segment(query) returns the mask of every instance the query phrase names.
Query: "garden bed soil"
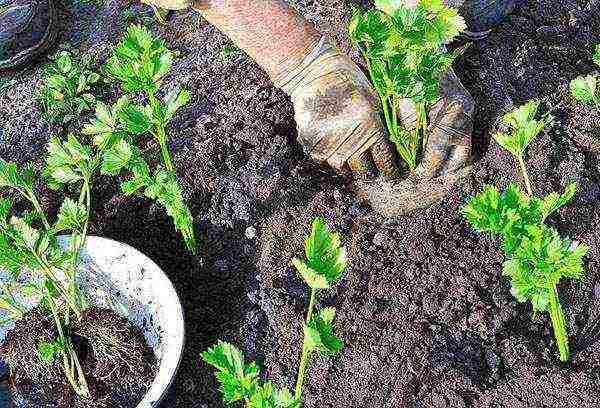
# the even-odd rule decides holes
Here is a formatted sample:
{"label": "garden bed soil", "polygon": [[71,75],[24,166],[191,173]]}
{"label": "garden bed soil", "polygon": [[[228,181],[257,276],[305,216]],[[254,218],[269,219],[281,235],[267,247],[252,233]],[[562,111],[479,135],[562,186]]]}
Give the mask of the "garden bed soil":
{"label": "garden bed soil", "polygon": [[14,329],[7,333],[6,339],[0,348],[0,354],[11,363],[10,383],[24,399],[37,408],[135,408],[144,397],[154,379],[157,369],[156,359],[152,350],[147,344],[143,334],[126,319],[107,309],[90,308],[84,311],[79,321],[72,329],[72,341],[90,390],[90,397],[85,399],[78,397],[73,391],[62,370],[61,359],[57,357],[51,366],[39,359],[38,347],[41,342],[48,342],[57,338],[56,328],[52,319],[36,309],[17,322]]}
{"label": "garden bed soil", "polygon": [[[212,369],[200,361],[200,353],[220,338],[236,343],[279,385],[292,386],[298,361],[302,317],[307,307],[307,290],[289,260],[303,252],[303,240],[314,216],[323,215],[330,226],[342,233],[351,266],[340,286],[323,296],[320,303],[338,308],[337,330],[347,346],[337,357],[315,359],[306,390],[306,408],[488,407],[493,408],[559,407],[587,408],[600,407],[599,277],[600,247],[600,167],[597,154],[576,139],[576,130],[593,132],[600,118],[591,108],[571,101],[567,85],[575,76],[592,72],[591,49],[600,39],[600,18],[598,0],[520,0],[513,15],[494,31],[489,39],[471,47],[456,65],[456,71],[476,101],[474,148],[476,155],[472,176],[437,206],[394,220],[383,220],[358,200],[350,188],[351,180],[307,159],[297,142],[292,107],[285,94],[273,88],[267,77],[243,52],[223,52],[232,46],[227,39],[193,12],[179,12],[165,29],[157,26],[147,8],[109,0],[102,6],[75,4],[66,16],[64,39],[99,58],[107,55],[108,45],[119,39],[130,18],[136,22],[141,14],[182,56],[166,80],[166,87],[183,86],[191,90],[192,99],[170,129],[176,164],[194,214],[201,245],[200,256],[190,257],[164,210],[145,199],[122,195],[116,182],[106,178],[95,184],[91,233],[131,244],[157,262],[175,284],[186,312],[186,346],[181,367],[163,407],[223,408]],[[590,246],[583,279],[561,283],[559,290],[568,320],[572,351],[570,362],[560,364],[547,314],[533,318],[530,305],[516,303],[502,274],[502,250],[497,239],[473,232],[458,212],[462,205],[488,182],[503,188],[518,175],[513,158],[489,139],[501,113],[532,98],[540,98],[556,118],[554,126],[535,141],[526,156],[537,194],[563,189],[572,179],[580,184],[578,196],[549,221],[563,234]],[[34,94],[42,74],[37,66],[20,74],[0,93],[1,157],[21,160],[40,159],[51,127],[41,120]],[[343,37],[354,1],[331,0],[291,2],[324,32],[333,35],[354,58],[358,57]],[[47,190],[43,204],[56,211],[58,196]],[[159,148],[148,140],[144,150],[157,154]]]}

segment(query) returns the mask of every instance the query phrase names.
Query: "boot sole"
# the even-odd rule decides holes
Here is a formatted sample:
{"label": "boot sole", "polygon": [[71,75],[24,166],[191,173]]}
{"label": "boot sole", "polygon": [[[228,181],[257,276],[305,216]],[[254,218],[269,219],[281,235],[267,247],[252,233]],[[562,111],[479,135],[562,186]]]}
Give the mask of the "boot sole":
{"label": "boot sole", "polygon": [[6,70],[18,68],[29,62],[30,62],[43,55],[53,46],[58,37],[57,22],[57,12],[54,0],[48,0],[49,14],[49,23],[44,35],[38,44],[21,51],[9,59],[0,61],[0,70]]}

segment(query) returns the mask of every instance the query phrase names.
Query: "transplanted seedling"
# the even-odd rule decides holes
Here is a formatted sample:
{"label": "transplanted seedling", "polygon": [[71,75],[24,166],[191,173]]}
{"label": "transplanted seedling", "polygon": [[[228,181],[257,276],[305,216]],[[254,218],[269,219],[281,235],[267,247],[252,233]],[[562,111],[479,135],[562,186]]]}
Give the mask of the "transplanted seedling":
{"label": "transplanted seedling", "polygon": [[92,111],[96,103],[96,97],[93,89],[100,79],[100,75],[90,69],[91,61],[91,56],[83,56],[81,60],[75,59],[70,52],[64,50],[59,52],[53,57],[52,62],[45,67],[42,87],[39,98],[43,108],[43,117],[50,122],[65,124],[78,118],[83,112]]}
{"label": "transplanted seedling", "polygon": [[[456,9],[445,6],[441,0],[421,0],[416,7],[407,6],[403,0],[375,0],[376,9],[367,11],[356,11],[349,27],[349,37],[358,47],[365,58],[370,76],[382,102],[383,114],[391,139],[395,144],[399,153],[411,170],[417,166],[419,151],[426,142],[428,125],[428,113],[431,106],[439,100],[440,78],[447,73],[459,52],[447,52],[443,46],[454,39],[466,26]],[[416,107],[416,123],[402,124],[399,117],[399,105],[403,99],[410,99]]]}
{"label": "transplanted seedling", "polygon": [[557,291],[557,285],[562,278],[580,278],[583,272],[583,258],[587,252],[587,246],[561,237],[555,229],[545,224],[546,218],[571,200],[577,188],[574,183],[570,184],[562,194],[553,193],[543,198],[534,196],[523,156],[527,147],[542,130],[551,122],[552,118],[548,114],[540,120],[535,119],[540,103],[536,101],[532,101],[506,115],[503,120],[513,129],[506,133],[501,132],[495,135],[496,141],[515,156],[520,166],[525,183],[527,192],[523,192],[516,184],[511,184],[502,194],[496,187],[488,185],[462,209],[462,213],[477,231],[488,232],[499,235],[503,238],[503,247],[506,258],[503,268],[503,274],[511,279],[511,293],[520,302],[531,301],[534,313],[549,311],[561,361],[568,361],[569,349],[566,320]]}
{"label": "transplanted seedling", "polygon": [[[70,328],[88,305],[76,279],[81,250],[86,242],[91,206],[91,182],[99,167],[101,152],[84,145],[72,134],[65,141],[53,136],[48,144],[44,177],[51,188],[77,188],[79,192],[75,200],[66,196],[53,223],[43,210],[34,188],[36,177],[33,167],[29,165],[19,169],[17,165],[0,159],[0,188],[12,191],[30,204],[32,210],[22,211],[18,216],[13,208],[13,200],[9,198],[0,198],[0,266],[11,275],[0,280],[0,309],[6,312],[5,317],[0,323],[6,324],[19,319],[29,312],[31,304],[37,299],[42,309],[52,316],[57,332],[57,338],[48,342],[40,342],[38,352],[41,360],[51,364],[56,358],[60,358],[64,374],[77,394],[84,397],[89,396],[89,389],[83,371],[71,340]],[[68,249],[63,249],[56,238],[60,234],[71,234]]]}
{"label": "transplanted seedling", "polygon": [[[598,77],[593,75],[588,75],[586,76],[581,76],[571,81],[570,85],[571,93],[576,100],[586,103],[593,104],[596,108],[600,109],[600,89]],[[600,68],[600,45],[597,44],[593,58],[593,60]]]}
{"label": "transplanted seedling", "polygon": [[[130,96],[122,96],[112,107],[99,102],[96,107],[96,116],[83,130],[84,134],[92,136],[94,144],[104,150],[101,170],[103,174],[118,175],[127,170],[131,177],[121,185],[124,192],[128,194],[142,193],[146,196],[159,202],[173,219],[175,226],[180,232],[189,250],[195,255],[197,248],[191,213],[183,198],[182,190],[167,143],[169,138],[166,131],[167,126],[180,108],[187,104],[189,97],[189,91],[176,88],[167,93],[162,98],[158,97],[164,75],[170,70],[174,56],[161,39],[155,38],[149,30],[140,26],[134,25],[129,27],[127,36],[117,47],[104,67],[106,74],[118,82],[126,93],[143,93],[147,99],[147,104],[136,103]],[[164,166],[159,166],[152,171],[137,144],[137,139],[146,134],[151,134],[159,145]]]}
{"label": "transplanted seedling", "polygon": [[341,245],[339,235],[329,232],[322,217],[313,221],[312,233],[307,237],[305,246],[306,260],[294,258],[292,262],[310,289],[310,298],[307,316],[303,326],[304,337],[295,390],[293,394],[288,389],[278,389],[269,381],[261,382],[259,369],[255,363],[245,363],[242,352],[229,343],[220,342],[201,355],[204,361],[218,369],[217,378],[220,383],[223,400],[227,403],[242,401],[249,408],[299,408],[302,404],[302,391],[311,356],[315,353],[334,355],[342,349],[343,343],[333,332],[333,323],[336,312],[334,308],[328,307],[315,311],[318,292],[329,288],[340,279],[347,265],[345,250]]}

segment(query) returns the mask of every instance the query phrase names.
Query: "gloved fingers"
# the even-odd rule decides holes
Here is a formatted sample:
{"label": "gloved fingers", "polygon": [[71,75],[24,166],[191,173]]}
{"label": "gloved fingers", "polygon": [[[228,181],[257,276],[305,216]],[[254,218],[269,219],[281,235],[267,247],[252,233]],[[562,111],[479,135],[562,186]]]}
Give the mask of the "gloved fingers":
{"label": "gloved fingers", "polygon": [[370,150],[372,157],[377,168],[383,177],[387,179],[393,179],[399,177],[400,173],[396,158],[397,156],[396,150],[390,141],[382,137],[377,142],[373,144]]}
{"label": "gloved fingers", "polygon": [[441,92],[443,96],[430,110],[430,125],[429,134],[422,162],[416,172],[423,177],[428,178],[435,177],[452,172],[467,165],[470,161],[471,149],[471,139],[473,128],[473,119],[474,103],[471,97],[452,70],[441,79]]}
{"label": "gloved fingers", "polygon": [[327,129],[327,134],[322,137],[310,153],[314,157],[318,159],[324,159],[331,166],[336,169],[341,170],[351,157],[360,157],[364,152],[368,151],[375,142],[380,139],[383,129],[379,116],[377,112],[373,112],[367,116],[364,116],[350,126],[333,129]]}
{"label": "gloved fingers", "polygon": [[377,169],[370,151],[365,151],[359,155],[355,155],[348,160],[348,165],[350,169],[353,173],[355,178],[366,180],[371,180],[377,177]]}

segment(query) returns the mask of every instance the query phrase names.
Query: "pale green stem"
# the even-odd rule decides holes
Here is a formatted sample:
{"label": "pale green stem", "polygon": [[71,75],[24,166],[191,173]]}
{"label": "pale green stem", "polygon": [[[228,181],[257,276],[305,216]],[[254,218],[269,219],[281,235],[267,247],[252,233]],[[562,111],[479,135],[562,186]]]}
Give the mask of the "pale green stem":
{"label": "pale green stem", "polygon": [[[168,171],[175,172],[175,167],[172,158],[167,146],[167,138],[165,129],[163,124],[155,124],[155,131],[153,133],[160,147],[163,160]],[[160,103],[154,94],[150,93],[149,92],[148,97],[151,103],[151,106],[154,106]]]}
{"label": "pale green stem", "polygon": [[525,183],[526,189],[527,191],[530,196],[533,196],[533,192],[529,175],[522,155],[517,156],[517,157],[521,171]]}
{"label": "pale green stem", "polygon": [[62,350],[63,360],[63,367],[67,378],[76,393],[83,397],[89,397],[89,388],[77,356],[73,348],[71,340],[65,334],[62,321],[54,304],[54,300],[51,295],[47,292],[47,301],[56,324],[59,338],[64,349]]}
{"label": "pale green stem", "polygon": [[568,360],[569,356],[569,349],[568,338],[566,328],[566,321],[558,295],[556,286],[557,282],[553,282],[550,286],[549,290],[550,294],[549,299],[549,309],[555,337],[560,356],[560,360],[564,362]]}
{"label": "pale green stem", "polygon": [[51,228],[47,218],[33,190],[28,189],[27,191],[24,191],[19,188],[15,188],[18,192],[32,204],[34,208],[41,218],[44,225],[47,230]]}
{"label": "pale green stem", "polygon": [[[295,391],[295,397],[296,401],[301,401],[302,395],[302,390],[306,374],[306,370],[308,366],[309,362],[310,352],[306,345],[306,335],[304,338],[302,349],[302,353],[299,366],[297,381]],[[310,323],[314,309],[316,300],[316,289],[311,289],[310,300],[307,315],[306,322],[307,326]]]}

